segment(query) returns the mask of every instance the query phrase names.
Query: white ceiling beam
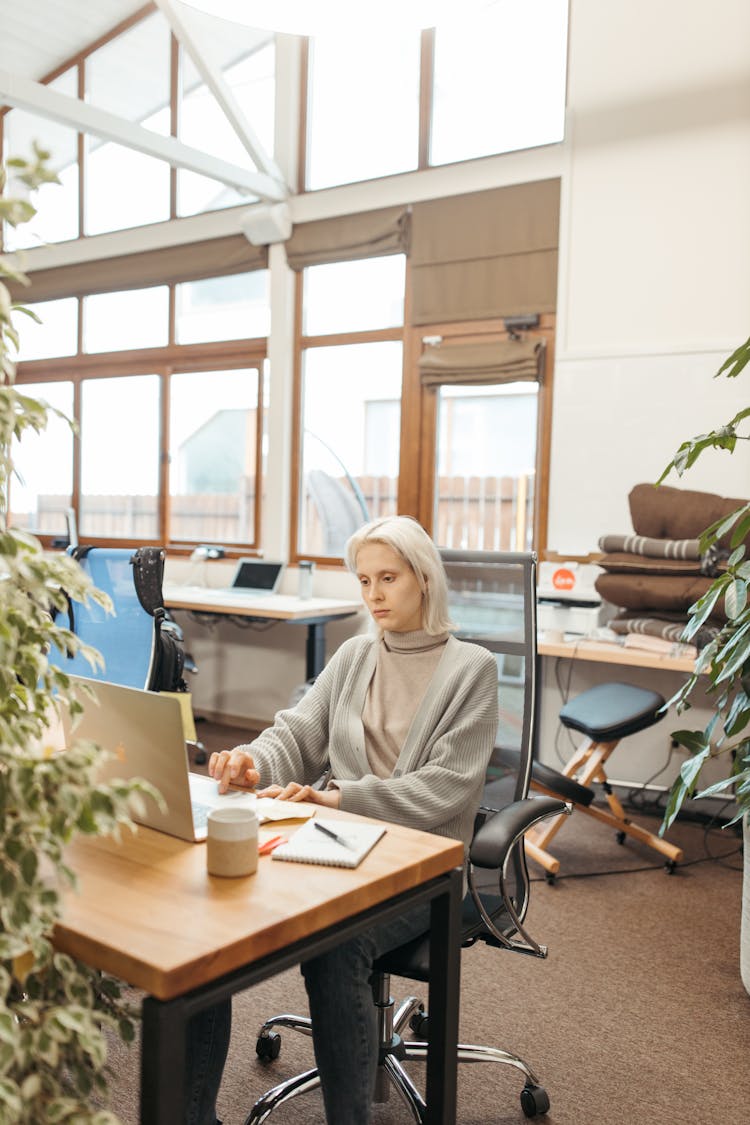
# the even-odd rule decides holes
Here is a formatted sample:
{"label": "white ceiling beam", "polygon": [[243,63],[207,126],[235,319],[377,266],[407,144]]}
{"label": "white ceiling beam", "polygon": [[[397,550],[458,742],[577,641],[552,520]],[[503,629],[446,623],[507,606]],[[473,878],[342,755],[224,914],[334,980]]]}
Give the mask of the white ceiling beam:
{"label": "white ceiling beam", "polygon": [[0,69],[0,103],[23,109],[108,141],[120,144],[165,161],[173,166],[183,168],[211,178],[269,202],[280,202],[288,197],[287,185],[265,173],[243,168],[186,145],[173,137],[160,135],[127,120],[6,70]]}
{"label": "white ceiling beam", "polygon": [[154,0],[168,21],[177,38],[192,60],[203,81],[213,95],[243,146],[258,168],[277,181],[284,181],[281,170],[260,142],[221,71],[209,62],[184,18],[179,5],[170,0]]}

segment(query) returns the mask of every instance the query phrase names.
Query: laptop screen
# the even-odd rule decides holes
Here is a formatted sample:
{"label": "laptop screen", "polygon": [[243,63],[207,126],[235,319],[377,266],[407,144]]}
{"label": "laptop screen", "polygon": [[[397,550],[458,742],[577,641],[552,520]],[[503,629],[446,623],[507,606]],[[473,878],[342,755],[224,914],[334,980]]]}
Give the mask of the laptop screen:
{"label": "laptop screen", "polygon": [[269,592],[270,593],[275,591],[280,581],[283,569],[283,564],[259,559],[239,559],[231,588],[238,589],[250,589]]}

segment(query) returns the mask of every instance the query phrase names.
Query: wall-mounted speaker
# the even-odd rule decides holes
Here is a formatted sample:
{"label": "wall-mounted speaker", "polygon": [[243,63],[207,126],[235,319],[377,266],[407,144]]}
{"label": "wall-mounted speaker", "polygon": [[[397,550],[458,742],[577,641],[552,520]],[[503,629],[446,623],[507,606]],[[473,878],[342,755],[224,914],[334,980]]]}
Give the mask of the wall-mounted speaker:
{"label": "wall-mounted speaker", "polygon": [[292,230],[292,224],[290,210],[287,203],[282,202],[272,205],[258,204],[247,210],[241,220],[242,231],[250,243],[258,246],[281,242],[288,239]]}

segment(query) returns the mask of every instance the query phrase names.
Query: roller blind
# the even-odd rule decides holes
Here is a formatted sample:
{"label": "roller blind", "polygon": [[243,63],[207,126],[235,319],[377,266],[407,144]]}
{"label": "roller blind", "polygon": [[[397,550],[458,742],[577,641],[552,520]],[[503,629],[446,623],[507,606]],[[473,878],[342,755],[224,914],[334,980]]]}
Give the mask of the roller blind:
{"label": "roller blind", "polygon": [[460,343],[449,343],[427,346],[419,361],[420,378],[423,385],[474,385],[508,383],[522,381],[541,381],[543,369],[545,343],[540,339],[517,340],[512,339],[498,342],[466,344]]}
{"label": "roller blind", "polygon": [[13,286],[13,297],[31,303],[66,296],[80,296],[240,273],[268,267],[268,247],[253,247],[241,233],[209,240],[35,271],[28,274],[32,287]]}
{"label": "roller blind", "polygon": [[394,207],[296,224],[286,245],[287,261],[291,268],[298,271],[307,266],[408,252],[410,233],[410,210],[403,207]]}
{"label": "roller blind", "polygon": [[419,325],[553,311],[556,304],[560,180],[553,179],[422,202],[413,206],[410,259],[411,263],[413,321]]}

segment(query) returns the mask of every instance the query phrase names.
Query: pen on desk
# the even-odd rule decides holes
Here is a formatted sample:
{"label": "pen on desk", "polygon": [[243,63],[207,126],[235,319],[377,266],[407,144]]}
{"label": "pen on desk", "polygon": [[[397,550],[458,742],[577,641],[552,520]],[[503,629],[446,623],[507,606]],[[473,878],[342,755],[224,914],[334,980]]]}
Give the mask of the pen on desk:
{"label": "pen on desk", "polygon": [[313,824],[314,828],[318,830],[341,845],[353,851],[353,845],[333,831],[320,823],[314,819]]}

